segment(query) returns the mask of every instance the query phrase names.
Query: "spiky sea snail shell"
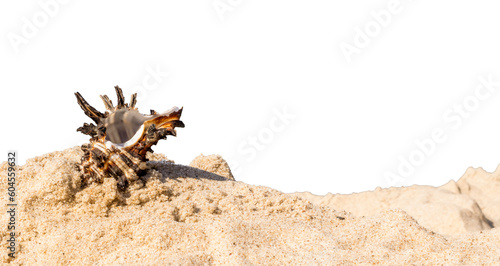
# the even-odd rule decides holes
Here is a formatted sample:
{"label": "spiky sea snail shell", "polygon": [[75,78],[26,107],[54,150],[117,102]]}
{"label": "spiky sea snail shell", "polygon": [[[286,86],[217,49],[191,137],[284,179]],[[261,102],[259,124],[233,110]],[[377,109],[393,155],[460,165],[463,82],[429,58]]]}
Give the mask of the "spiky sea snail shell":
{"label": "spiky sea snail shell", "polygon": [[121,89],[115,86],[118,101],[115,107],[106,95],[100,95],[107,110],[105,113],[101,113],[87,103],[80,93],[75,93],[78,103],[88,117],[94,121],[97,125],[84,123],[77,131],[90,136],[90,143],[80,146],[84,152],[79,168],[82,174],[82,186],[94,182],[102,183],[104,177],[112,177],[116,179],[119,187],[123,189],[130,183],[146,173],[147,167],[146,152],[152,152],[151,147],[168,135],[176,136],[175,127],[184,127],[183,122],[179,120],[182,112],[182,108],[175,107],[161,114],[151,109],[151,115],[140,114],[135,106],[137,94],[133,94],[129,104],[126,103]]}

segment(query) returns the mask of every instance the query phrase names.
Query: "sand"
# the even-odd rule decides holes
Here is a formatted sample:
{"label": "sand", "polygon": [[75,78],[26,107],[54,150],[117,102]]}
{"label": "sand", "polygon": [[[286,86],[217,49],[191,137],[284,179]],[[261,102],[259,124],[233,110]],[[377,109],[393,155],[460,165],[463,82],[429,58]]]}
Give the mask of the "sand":
{"label": "sand", "polygon": [[[425,228],[405,211],[381,207],[374,215],[359,216],[325,204],[312,203],[301,196],[287,194],[262,186],[254,186],[233,180],[229,168],[220,156],[199,156],[188,166],[175,164],[162,155],[152,155],[154,170],[150,171],[143,182],[136,183],[123,192],[118,191],[115,179],[105,179],[104,184],[95,184],[80,190],[80,176],[75,166],[81,155],[79,147],[60,151],[29,159],[25,165],[18,167],[19,212],[18,217],[19,249],[15,259],[8,258],[7,252],[2,252],[1,262],[28,265],[161,265],[168,264],[199,265],[242,265],[261,264],[284,265],[381,264],[385,265],[420,264],[418,265],[500,263],[500,231],[496,228],[464,233],[442,235]],[[476,174],[467,172],[474,177],[467,181],[445,186],[441,190],[452,195],[467,196],[475,199],[486,218],[495,221],[495,194],[480,193],[479,184],[487,184],[490,180],[477,181]],[[6,162],[0,165],[0,190],[6,191]],[[6,226],[0,226],[0,241],[6,246],[8,232]],[[1,224],[7,224],[6,206],[2,204]],[[435,215],[434,220],[445,219],[444,215]],[[473,208],[464,199],[465,208]]]}
{"label": "sand", "polygon": [[457,183],[453,180],[440,187],[422,186],[417,185],[406,187],[382,189],[346,195],[338,194],[330,194],[323,196],[318,196],[307,192],[294,194],[320,205],[330,206],[331,208],[345,210],[356,216],[373,216],[389,209],[401,209],[417,220],[419,224],[435,232],[445,235],[454,235],[491,229],[495,227],[500,227],[500,167],[494,173],[489,173],[480,168],[469,168]]}

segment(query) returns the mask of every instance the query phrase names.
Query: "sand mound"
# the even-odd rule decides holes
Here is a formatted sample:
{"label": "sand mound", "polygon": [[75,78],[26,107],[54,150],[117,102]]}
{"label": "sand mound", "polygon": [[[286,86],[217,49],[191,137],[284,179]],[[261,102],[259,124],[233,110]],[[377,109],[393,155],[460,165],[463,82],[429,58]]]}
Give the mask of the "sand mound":
{"label": "sand mound", "polygon": [[[356,218],[347,213],[312,204],[306,200],[265,187],[249,185],[224,178],[221,158],[217,157],[199,158],[197,168],[175,164],[165,158],[151,164],[156,168],[148,172],[144,182],[137,182],[124,192],[117,190],[115,179],[105,179],[104,184],[95,184],[80,190],[80,178],[76,166],[81,155],[79,147],[56,152],[31,159],[18,169],[19,212],[18,217],[19,249],[16,259],[12,260],[3,252],[1,262],[32,265],[108,265],[113,263],[130,265],[159,264],[224,264],[229,265],[252,264],[352,264],[360,262],[402,264],[500,263],[500,233],[497,229],[456,237],[443,237],[424,228],[402,210],[389,210],[372,217]],[[0,165],[0,190],[6,191],[6,163]],[[0,241],[6,243],[7,235],[6,226],[0,226]],[[8,224],[4,204],[0,223]],[[202,169],[219,169],[218,174],[206,172]]]}
{"label": "sand mound", "polygon": [[458,182],[452,181],[441,187],[440,189],[454,193],[468,196],[476,202],[487,219],[491,222],[493,227],[500,227],[500,166],[493,173],[489,173],[480,168],[477,169],[469,168],[464,175]]}
{"label": "sand mound", "polygon": [[452,181],[438,188],[427,186],[420,186],[416,185],[408,187],[383,189],[347,195],[335,194],[329,194],[325,196],[318,196],[307,192],[303,193],[293,193],[318,204],[329,206],[335,209],[347,210],[356,216],[374,216],[385,210],[400,208],[413,217],[423,226],[440,234],[449,235],[460,234],[485,230],[500,226],[500,167],[493,173],[489,173],[480,168],[479,169],[469,168],[464,175],[458,182]]}
{"label": "sand mound", "polygon": [[230,180],[235,180],[232,174],[228,164],[220,155],[208,155],[210,156],[198,155],[190,164],[190,166],[193,167],[222,176]]}

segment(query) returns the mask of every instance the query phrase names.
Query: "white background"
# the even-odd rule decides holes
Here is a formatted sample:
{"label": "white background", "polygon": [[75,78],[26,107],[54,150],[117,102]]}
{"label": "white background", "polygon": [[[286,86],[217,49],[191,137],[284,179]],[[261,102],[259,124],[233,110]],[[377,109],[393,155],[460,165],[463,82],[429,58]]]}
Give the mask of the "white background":
{"label": "white background", "polygon": [[[220,154],[231,162],[237,180],[251,184],[268,186],[285,192],[310,191],[317,194],[358,192],[391,185],[383,174],[390,172],[397,174],[401,158],[408,158],[413,154],[420,160],[413,170],[394,185],[428,184],[441,185],[452,179],[457,180],[469,166],[480,167],[493,172],[500,161],[500,86],[490,93],[482,88],[483,100],[478,100],[474,93],[482,78],[500,82],[500,19],[497,1],[372,1],[272,1],[230,0],[212,1],[68,1],[64,3],[45,1],[1,1],[0,10],[1,155],[6,159],[8,149],[18,149],[21,162],[35,156],[85,143],[88,137],[75,131],[85,122],[91,123],[77,104],[73,93],[78,91],[97,109],[105,111],[99,95],[106,94],[116,103],[113,86],[118,85],[125,89],[127,100],[133,91],[143,89],[138,106],[140,112],[163,111],[175,105],[184,107],[183,119],[187,128],[177,130],[178,136],[160,142],[154,149],[181,164],[187,164],[199,154]],[[444,132],[446,138],[421,159],[415,141],[431,138],[435,128]],[[355,54],[345,57],[341,45],[355,45],[355,38],[361,38],[358,30],[371,34]],[[470,106],[465,118],[457,115],[453,107],[464,102]],[[285,126],[275,112],[284,110],[292,117]],[[266,142],[258,151],[247,141],[252,138]],[[376,16],[393,10],[398,9],[382,22],[377,22]],[[151,80],[151,69],[167,73]],[[25,31],[30,23],[36,23],[34,32]],[[148,80],[152,90],[145,90],[142,80]],[[229,7],[224,13],[213,5]],[[43,3],[52,3],[47,12]]]}

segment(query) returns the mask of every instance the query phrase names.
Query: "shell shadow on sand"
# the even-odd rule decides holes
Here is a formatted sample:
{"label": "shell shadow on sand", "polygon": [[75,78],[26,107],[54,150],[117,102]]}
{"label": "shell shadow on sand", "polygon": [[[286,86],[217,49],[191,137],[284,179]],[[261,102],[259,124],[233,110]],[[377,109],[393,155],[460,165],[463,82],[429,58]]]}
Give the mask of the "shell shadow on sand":
{"label": "shell shadow on sand", "polygon": [[[210,172],[204,170],[189,166],[177,164],[167,161],[149,161],[148,164],[155,170],[161,173],[161,177],[158,179],[162,182],[164,182],[168,179],[187,178],[204,179],[222,181],[230,181],[232,180],[223,176]],[[147,175],[142,178],[147,182],[151,177],[150,175]]]}

